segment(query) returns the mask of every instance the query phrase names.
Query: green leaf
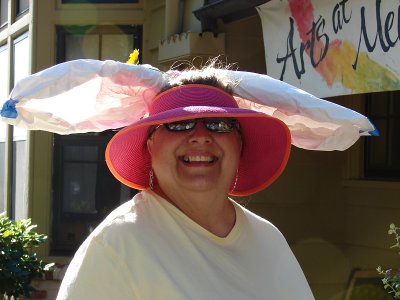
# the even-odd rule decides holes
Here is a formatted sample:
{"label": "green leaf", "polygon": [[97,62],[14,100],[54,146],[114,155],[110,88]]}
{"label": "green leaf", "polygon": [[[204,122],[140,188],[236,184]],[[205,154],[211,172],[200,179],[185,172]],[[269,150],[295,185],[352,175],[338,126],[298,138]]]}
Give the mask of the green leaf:
{"label": "green leaf", "polygon": [[26,228],[26,232],[29,232],[33,229],[37,227],[37,225],[31,225]]}
{"label": "green leaf", "polygon": [[48,263],[50,264],[46,264],[43,268],[44,271],[52,271],[54,269],[55,263]]}
{"label": "green leaf", "polygon": [[10,236],[11,234],[12,236],[12,232],[10,231],[5,231],[2,235],[3,238],[6,238]]}

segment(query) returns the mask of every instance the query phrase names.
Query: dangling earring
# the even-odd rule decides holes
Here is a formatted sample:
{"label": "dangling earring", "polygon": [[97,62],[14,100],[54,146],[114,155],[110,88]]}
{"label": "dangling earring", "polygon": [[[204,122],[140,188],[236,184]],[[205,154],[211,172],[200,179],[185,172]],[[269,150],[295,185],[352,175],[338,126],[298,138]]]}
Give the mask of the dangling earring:
{"label": "dangling earring", "polygon": [[149,186],[152,191],[154,188],[154,182],[153,184],[154,178],[154,174],[153,169],[150,169],[149,174]]}
{"label": "dangling earring", "polygon": [[232,188],[230,192],[230,193],[234,192],[235,189],[237,184],[238,178],[238,170],[237,170],[234,183]]}

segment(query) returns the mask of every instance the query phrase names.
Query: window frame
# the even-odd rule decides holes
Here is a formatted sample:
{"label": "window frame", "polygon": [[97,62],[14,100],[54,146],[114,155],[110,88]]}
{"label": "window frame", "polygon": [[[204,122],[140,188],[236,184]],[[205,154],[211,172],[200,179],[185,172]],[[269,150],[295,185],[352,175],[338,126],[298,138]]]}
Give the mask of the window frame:
{"label": "window frame", "polygon": [[[139,61],[141,61],[142,37],[142,25],[124,25],[106,26],[88,25],[84,26],[74,25],[69,26],[56,26],[56,33],[57,37],[56,46],[56,62],[57,64],[65,62],[66,52],[66,36],[71,33],[82,34],[91,34],[98,35],[122,33],[130,34],[134,34],[134,39],[133,43],[138,50],[139,48]],[[98,57],[101,57],[101,47],[99,47]]]}
{"label": "window frame", "polygon": [[[83,236],[99,224],[105,216],[117,206],[132,197],[137,191],[129,188],[123,189],[122,184],[115,179],[108,170],[105,163],[104,154],[106,146],[108,142],[116,131],[112,130],[108,130],[100,133],[93,133],[66,135],[60,135],[54,134],[53,139],[53,203],[52,240],[49,251],[50,255],[63,256],[71,256],[77,249],[83,240],[80,240]],[[110,186],[111,194],[119,190],[119,198],[113,199],[110,203],[106,201],[111,197],[95,197],[95,205],[96,213],[77,213],[62,209],[69,206],[63,206],[64,196],[64,179],[65,173],[63,167],[65,163],[62,151],[64,146],[72,145],[72,144],[81,146],[92,145],[98,147],[96,165],[97,170],[96,175],[96,182],[94,187],[98,195],[102,195],[100,190],[105,187],[100,186],[102,182],[110,182],[111,179],[115,180],[115,186],[113,180]],[[142,47],[142,25],[117,25],[105,26],[92,25],[88,26],[56,26],[57,39],[56,48],[56,63],[63,63],[66,59],[67,34],[94,34],[98,35],[109,34],[125,34],[132,35],[134,47],[141,51]],[[98,57],[102,57],[101,52],[101,39],[100,37]],[[77,226],[77,229],[66,230],[69,226]],[[107,210],[101,211],[103,204],[107,206]],[[63,233],[62,236],[57,237],[57,232]],[[71,234],[71,240],[68,242],[69,234]]]}
{"label": "window frame", "polygon": [[[55,133],[53,138],[54,144],[54,158],[53,162],[54,166],[53,180],[53,217],[52,228],[53,236],[50,247],[50,254],[56,256],[70,256],[76,251],[85,238],[80,239],[79,232],[74,232],[78,234],[76,241],[72,241],[68,244],[63,243],[63,237],[57,237],[56,233],[63,223],[71,225],[75,225],[79,224],[81,228],[85,228],[88,234],[113,210],[123,202],[121,198],[114,201],[112,206],[109,207],[107,211],[97,211],[96,213],[64,211],[64,183],[64,165],[74,161],[64,159],[64,153],[65,147],[72,146],[93,146],[97,147],[97,156],[95,160],[90,160],[89,162],[96,165],[96,178],[95,195],[101,194],[105,187],[102,183],[109,182],[111,177],[115,180],[113,188],[121,187],[122,183],[118,182],[107,169],[104,158],[105,149],[109,141],[117,131],[110,130],[99,133],[77,134],[62,136]],[[124,202],[130,199],[138,192],[130,188],[129,197]],[[96,209],[99,203],[96,197],[95,202]],[[84,162],[82,159],[76,162]],[[107,189],[112,188],[108,184]]]}
{"label": "window frame", "polygon": [[[400,166],[397,167],[393,165],[393,158],[396,154],[395,151],[393,128],[395,121],[400,122],[400,111],[396,113],[393,109],[393,103],[396,97],[400,98],[400,91],[391,91],[387,92],[366,94],[366,113],[369,117],[372,123],[384,122],[386,130],[376,128],[380,131],[381,137],[372,137],[365,139],[364,148],[364,178],[372,180],[400,181]],[[373,152],[373,147],[374,143],[380,143],[384,152],[385,161],[383,166],[379,167],[377,162],[374,163],[372,158]],[[386,101],[385,114],[379,114],[372,109],[373,103],[375,101]]]}

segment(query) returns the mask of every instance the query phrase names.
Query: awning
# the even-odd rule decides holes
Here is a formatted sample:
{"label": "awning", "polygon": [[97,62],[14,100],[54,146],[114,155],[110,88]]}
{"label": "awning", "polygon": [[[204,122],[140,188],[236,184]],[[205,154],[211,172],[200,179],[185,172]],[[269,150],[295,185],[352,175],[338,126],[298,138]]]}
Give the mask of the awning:
{"label": "awning", "polygon": [[271,0],[207,0],[202,7],[194,11],[193,12],[196,18],[200,20],[203,32],[215,32],[217,28],[217,20],[221,18],[223,22],[227,23],[249,17],[257,14],[256,7],[270,1]]}

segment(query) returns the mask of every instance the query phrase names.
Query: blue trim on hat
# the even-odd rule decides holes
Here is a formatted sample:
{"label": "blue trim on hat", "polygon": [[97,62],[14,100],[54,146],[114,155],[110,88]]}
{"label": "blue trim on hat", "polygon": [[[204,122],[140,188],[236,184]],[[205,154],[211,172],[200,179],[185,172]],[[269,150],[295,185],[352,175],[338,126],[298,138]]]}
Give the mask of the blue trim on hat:
{"label": "blue trim on hat", "polygon": [[380,136],[380,132],[379,131],[376,127],[371,121],[368,117],[366,117],[369,121],[370,122],[374,129],[372,131],[368,131],[368,134],[371,136]]}
{"label": "blue trim on hat", "polygon": [[18,115],[18,113],[15,106],[20,101],[18,100],[9,99],[4,103],[0,113],[1,116],[7,118],[11,118],[16,119]]}
{"label": "blue trim on hat", "polygon": [[378,129],[376,128],[372,131],[367,132],[372,136],[380,136],[380,133]]}

